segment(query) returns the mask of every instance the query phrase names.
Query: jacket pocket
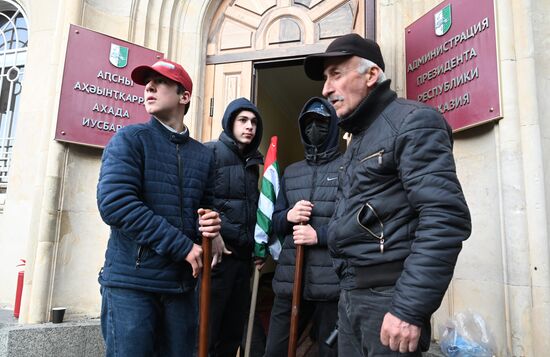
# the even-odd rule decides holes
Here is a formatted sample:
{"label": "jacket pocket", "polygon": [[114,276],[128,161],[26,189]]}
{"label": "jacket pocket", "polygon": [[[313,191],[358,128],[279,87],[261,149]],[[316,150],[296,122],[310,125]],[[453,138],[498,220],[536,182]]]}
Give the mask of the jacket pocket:
{"label": "jacket pocket", "polygon": [[141,265],[145,259],[148,251],[148,248],[144,246],[140,245],[138,245],[135,265],[136,269],[138,269],[142,266]]}
{"label": "jacket pocket", "polygon": [[384,251],[384,244],[385,240],[384,231],[384,225],[382,221],[373,206],[368,202],[362,205],[358,212],[356,216],[357,222],[362,229],[367,233],[369,238],[374,239],[379,241],[380,247],[380,252],[383,253]]}
{"label": "jacket pocket", "polygon": [[383,162],[383,155],[385,150],[383,149],[382,149],[373,153],[366,155],[361,158],[359,158],[359,163],[363,163],[368,161],[371,160],[376,160],[380,166]]}

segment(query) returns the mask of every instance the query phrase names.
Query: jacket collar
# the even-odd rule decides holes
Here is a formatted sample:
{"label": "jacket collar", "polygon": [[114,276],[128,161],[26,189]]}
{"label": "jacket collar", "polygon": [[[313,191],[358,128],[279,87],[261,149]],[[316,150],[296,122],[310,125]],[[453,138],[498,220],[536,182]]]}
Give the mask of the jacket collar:
{"label": "jacket collar", "polygon": [[395,92],[389,88],[391,80],[386,80],[374,88],[371,93],[367,95],[353,112],[348,116],[341,119],[338,125],[345,131],[355,134],[367,129],[372,123],[382,112],[397,96]]}
{"label": "jacket collar", "polygon": [[187,130],[183,133],[178,133],[172,132],[165,127],[155,118],[151,117],[149,124],[156,130],[164,137],[170,141],[176,144],[183,144],[189,140],[189,130]]}
{"label": "jacket collar", "polygon": [[225,131],[220,134],[219,140],[225,145],[240,158],[245,161],[246,161],[247,165],[252,164],[263,164],[262,154],[257,150],[241,152],[239,149],[235,139],[231,138]]}

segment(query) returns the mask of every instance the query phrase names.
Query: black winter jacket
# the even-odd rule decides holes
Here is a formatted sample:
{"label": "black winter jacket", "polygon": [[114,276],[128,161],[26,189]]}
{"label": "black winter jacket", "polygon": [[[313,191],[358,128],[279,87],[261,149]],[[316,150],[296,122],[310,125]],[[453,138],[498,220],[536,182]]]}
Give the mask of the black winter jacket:
{"label": "black winter jacket", "polygon": [[[259,165],[263,164],[263,157],[257,149],[261,141],[262,135],[262,119],[256,107],[246,99],[240,98],[230,103],[226,109],[222,121],[223,131],[220,135],[218,141],[206,143],[206,146],[213,150],[215,163],[214,190],[214,209],[219,212],[222,221],[220,234],[223,238],[227,248],[232,252],[233,257],[240,259],[251,259],[254,246],[254,232],[259,194],[258,186],[259,172]],[[240,152],[232,132],[233,124],[236,115],[243,110],[248,110],[255,114],[257,121],[256,135],[250,144],[245,148],[244,152]]]}
{"label": "black winter jacket", "polygon": [[339,296],[339,281],[336,275],[327,246],[327,224],[334,210],[338,184],[338,172],[341,165],[341,154],[338,150],[339,133],[336,114],[330,104],[322,98],[314,98],[308,102],[304,108],[313,100],[322,101],[331,112],[332,116],[327,139],[317,148],[309,144],[304,136],[304,123],[300,121],[300,131],[305,151],[306,159],[293,164],[287,167],[281,181],[281,185],[273,216],[273,228],[276,235],[285,237],[273,281],[273,291],[280,297],[291,299],[292,295],[295,268],[296,250],[293,239],[293,223],[287,221],[287,212],[299,201],[305,199],[315,204],[309,224],[317,231],[318,244],[313,246],[305,246],[304,253],[303,288],[303,298],[307,300],[328,301],[337,301]]}
{"label": "black winter jacket", "polygon": [[391,285],[396,286],[390,312],[404,321],[421,326],[439,306],[450,281],[463,241],[469,237],[471,229],[470,214],[456,174],[452,148],[452,132],[444,118],[434,109],[420,103],[399,98],[389,87],[390,82],[386,81],[376,87],[354,112],[340,122],[341,129],[354,134],[345,154],[336,211],[329,225],[329,245],[331,254],[337,261],[337,267],[342,289]]}

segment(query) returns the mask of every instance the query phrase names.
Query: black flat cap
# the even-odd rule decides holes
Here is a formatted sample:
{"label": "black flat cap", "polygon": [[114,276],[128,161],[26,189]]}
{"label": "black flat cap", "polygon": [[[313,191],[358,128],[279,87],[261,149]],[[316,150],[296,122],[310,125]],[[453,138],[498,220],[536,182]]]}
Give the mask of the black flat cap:
{"label": "black flat cap", "polygon": [[355,33],[351,33],[336,39],[329,45],[324,53],[307,56],[304,62],[304,67],[306,74],[310,79],[317,80],[323,80],[324,62],[327,58],[343,57],[348,56],[358,56],[370,60],[384,71],[385,67],[380,48],[377,43],[369,39],[366,39]]}

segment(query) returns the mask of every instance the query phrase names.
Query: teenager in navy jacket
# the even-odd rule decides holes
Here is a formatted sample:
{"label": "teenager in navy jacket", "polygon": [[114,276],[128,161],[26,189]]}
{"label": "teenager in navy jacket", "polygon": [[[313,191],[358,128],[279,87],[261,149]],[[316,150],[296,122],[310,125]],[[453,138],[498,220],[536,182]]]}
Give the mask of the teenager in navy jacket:
{"label": "teenager in navy jacket", "polygon": [[107,356],[174,356],[191,355],[196,343],[197,315],[196,278],[202,266],[201,232],[206,239],[217,237],[221,222],[217,213],[209,210],[213,205],[212,187],[213,159],[211,151],[190,137],[188,129],[182,121],[188,108],[192,87],[191,79],[181,65],[167,60],[161,60],[150,66],[139,66],[132,71],[132,79],[137,84],[144,85],[145,110],[153,117],[147,123],[128,126],[118,131],[104,150],[97,192],[97,200],[101,217],[111,228],[104,265],[99,275],[102,295],[101,324]]}

